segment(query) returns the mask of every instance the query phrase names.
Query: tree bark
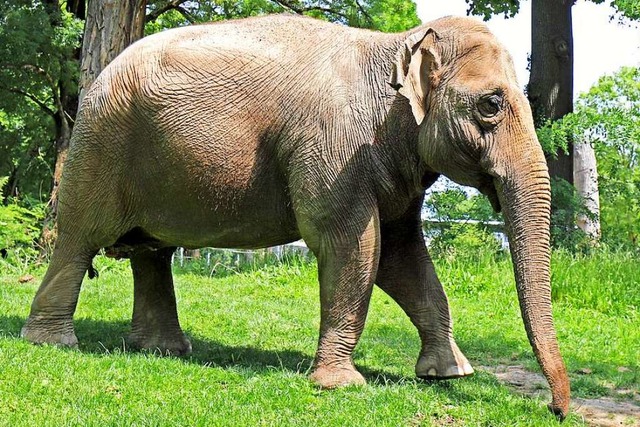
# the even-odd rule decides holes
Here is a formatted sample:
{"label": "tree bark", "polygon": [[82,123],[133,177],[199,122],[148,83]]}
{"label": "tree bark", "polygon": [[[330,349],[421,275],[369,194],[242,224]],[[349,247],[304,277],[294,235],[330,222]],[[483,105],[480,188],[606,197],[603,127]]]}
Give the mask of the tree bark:
{"label": "tree bark", "polygon": [[[49,210],[44,222],[42,235],[40,239],[41,255],[49,254],[55,242],[56,232],[55,224],[57,215],[57,196],[62,173],[62,166],[65,161],[70,140],[73,122],[78,106],[78,93],[69,86],[68,79],[60,79],[52,89],[55,108],[54,118],[55,126],[55,136],[54,145],[56,156],[51,194],[49,202]],[[51,26],[62,26],[61,13],[61,6],[59,0],[43,0],[49,16]],[[84,5],[78,0],[74,2],[67,2],[66,9],[80,19],[84,18]],[[73,59],[79,60],[80,50],[76,50]]]}
{"label": "tree bark", "polygon": [[584,199],[585,206],[592,216],[582,215],[578,217],[577,224],[590,238],[594,244],[599,240],[600,234],[600,219],[599,221],[600,210],[598,180],[597,164],[594,150],[590,144],[582,142],[576,142],[574,146],[574,181],[577,193]]}
{"label": "tree bark", "polygon": [[[61,80],[59,84],[59,108],[55,118],[56,124],[56,159],[49,214],[45,222],[41,244],[44,252],[49,253],[56,239],[57,199],[58,191],[61,180],[64,163],[66,159],[75,115],[84,95],[91,84],[108,63],[130,44],[142,37],[144,32],[146,0],[92,0],[87,3],[82,0],[67,1],[67,9],[81,19],[86,17],[82,48],[78,55],[81,60],[81,74],[79,88],[79,93],[70,93]],[[52,17],[52,26],[59,20],[60,9],[59,0],[46,0]]]}
{"label": "tree bark", "polygon": [[[573,111],[573,55],[572,12],[573,0],[532,0],[532,37],[531,72],[527,91],[537,128],[548,119],[556,120]],[[559,152],[556,159],[548,158],[550,177],[563,178],[573,185],[573,145],[570,141],[567,153]]]}
{"label": "tree bark", "polygon": [[121,52],[129,45],[142,37],[144,32],[146,0],[131,0],[127,1],[115,0],[91,0],[88,5],[81,59],[80,95],[79,97],[80,105],[87,90],[103,69]]}

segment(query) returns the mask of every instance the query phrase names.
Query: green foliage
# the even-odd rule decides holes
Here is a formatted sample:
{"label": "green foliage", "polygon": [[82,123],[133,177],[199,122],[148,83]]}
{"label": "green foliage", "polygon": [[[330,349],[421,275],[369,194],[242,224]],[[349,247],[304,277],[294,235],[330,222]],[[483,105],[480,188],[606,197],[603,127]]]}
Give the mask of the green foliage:
{"label": "green foliage", "polygon": [[[458,257],[472,257],[479,252],[491,254],[496,257],[502,253],[502,246],[499,240],[486,227],[481,224],[461,223],[455,223],[437,228],[437,232],[431,240],[429,244],[430,253],[435,257],[447,258]],[[432,231],[435,227],[430,228]]]}
{"label": "green foliage", "polygon": [[551,178],[551,223],[550,227],[551,237],[551,244],[553,248],[562,248],[574,252],[586,252],[590,250],[592,246],[589,236],[581,229],[576,225],[578,217],[582,216],[587,217],[593,217],[593,215],[586,207],[584,201],[573,186],[563,179],[557,178]]}
{"label": "green foliage", "polygon": [[553,121],[547,119],[536,131],[538,139],[546,155],[557,159],[557,154],[561,151],[567,154],[569,143],[572,137],[572,131],[565,126],[563,122],[557,120]]}
{"label": "green foliage", "polygon": [[636,0],[590,0],[597,4],[600,4],[608,1],[609,6],[613,8],[617,17],[621,23],[627,22],[630,20],[640,20],[640,3]]}
{"label": "green foliage", "polygon": [[443,221],[452,220],[467,220],[490,221],[497,221],[501,220],[501,215],[494,212],[487,198],[481,195],[477,194],[469,196],[460,188],[449,188],[447,190],[430,194],[425,203],[425,206],[435,218]]}
{"label": "green foliage", "polygon": [[[44,206],[40,205],[30,208],[24,207],[12,202],[6,205],[0,205],[0,250],[2,250],[2,264],[7,264],[15,266],[19,265],[21,266],[30,261],[38,255],[35,244],[40,235],[40,227],[41,223],[44,218]],[[0,184],[6,183],[7,178],[0,179]]]}
{"label": "green foliage", "polygon": [[425,201],[425,206],[430,218],[438,222],[426,222],[425,231],[430,240],[429,247],[432,254],[441,257],[473,255],[479,251],[497,255],[501,250],[501,242],[493,235],[487,221],[500,221],[500,216],[495,214],[486,197],[479,195],[468,196],[461,188],[451,188],[444,191],[432,193]]}
{"label": "green foliage", "polygon": [[[510,18],[515,16],[519,12],[521,3],[520,0],[509,0],[505,1],[499,0],[464,0],[470,8],[466,11],[470,15],[482,16],[483,20],[488,21],[493,16],[502,15],[506,18]],[[640,3],[636,0],[590,0],[594,3],[599,4],[607,2],[622,22],[626,20],[640,20]]]}
{"label": "green foliage", "polygon": [[[590,143],[594,148],[598,165],[600,201],[600,219],[602,234],[602,242],[612,247],[638,251],[640,232],[640,67],[624,67],[612,76],[604,76],[590,90],[578,99],[573,113],[566,116],[561,120],[551,123],[538,131],[540,141],[547,150],[558,146],[557,141],[565,141],[569,138]],[[568,221],[577,214],[586,212],[574,192],[565,185],[554,189],[555,207],[560,209],[552,223],[563,224],[556,221]],[[568,237],[567,243],[559,246],[570,247],[575,236],[571,231],[574,227],[558,225],[555,230],[555,237],[560,238],[562,232],[568,232],[572,237]]]}
{"label": "green foliage", "polygon": [[502,14],[506,18],[514,17],[519,11],[521,1],[517,0],[500,1],[494,0],[465,0],[465,1],[469,7],[466,14],[482,16],[483,20],[488,21],[493,16]]}
{"label": "green foliage", "polygon": [[198,23],[213,22],[229,19],[242,18],[259,15],[284,12],[284,7],[274,1],[266,0],[241,0],[231,1],[209,0],[188,1],[183,3],[176,8],[170,9],[156,17],[170,1],[166,0],[149,0],[147,6],[147,15],[150,20],[145,27],[145,34],[151,34],[166,29]]}
{"label": "green foliage", "polygon": [[377,0],[373,1],[365,2],[369,8],[367,12],[371,17],[371,24],[370,28],[386,32],[401,32],[418,26],[421,22],[417,16],[416,6],[414,1],[410,0]]}
{"label": "green foliage", "polygon": [[600,216],[603,242],[611,246],[638,250],[640,246],[640,80],[640,67],[624,67],[612,76],[604,76],[591,89],[588,93],[582,95],[578,101],[574,113],[566,119],[567,126],[571,127],[577,138],[582,138],[593,145],[598,163],[599,183],[601,206]]}
{"label": "green foliage", "polygon": [[230,1],[210,0],[188,1],[160,15],[156,19],[155,15],[167,5],[168,0],[156,0],[148,2],[148,15],[154,18],[146,24],[145,33],[150,34],[164,29],[196,23],[220,21],[221,20],[285,12],[301,14],[354,27],[377,29],[381,31],[392,32],[403,31],[421,24],[416,12],[415,2],[408,0],[340,0],[336,1],[320,0],[242,0]]}
{"label": "green foliage", "polygon": [[12,203],[7,205],[0,205],[0,248],[7,250],[31,254],[34,241],[39,235],[38,220],[41,219],[38,214],[26,208],[21,207]]}
{"label": "green foliage", "polygon": [[79,46],[83,23],[64,10],[59,10],[49,13],[42,1],[28,0],[0,0],[0,176],[10,176],[9,184],[4,195],[20,195],[36,198],[49,193],[55,153],[53,145],[56,137],[55,116],[62,110],[60,89],[64,87],[67,92],[75,92],[78,75],[78,64],[73,58],[74,52]]}

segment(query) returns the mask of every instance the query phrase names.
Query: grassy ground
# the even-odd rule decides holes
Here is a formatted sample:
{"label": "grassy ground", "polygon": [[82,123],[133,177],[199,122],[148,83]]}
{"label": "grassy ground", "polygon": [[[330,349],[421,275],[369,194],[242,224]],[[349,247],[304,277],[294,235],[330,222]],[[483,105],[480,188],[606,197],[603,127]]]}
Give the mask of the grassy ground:
{"label": "grassy ground", "polygon": [[[194,353],[185,359],[165,358],[129,351],[123,339],[128,331],[132,302],[132,282],[126,264],[99,258],[100,278],[84,282],[76,316],[76,331],[81,343],[79,351],[31,345],[17,338],[39,280],[20,285],[16,271],[0,270],[0,425],[166,426],[183,425],[240,426],[250,425],[377,426],[457,425],[462,426],[547,426],[556,422],[545,408],[546,401],[515,394],[501,384],[491,374],[481,371],[471,378],[430,384],[413,379],[413,368],[420,347],[416,331],[398,307],[378,289],[374,293],[366,328],[355,355],[355,362],[370,382],[367,386],[326,392],[317,390],[306,380],[316,345],[319,316],[317,277],[314,264],[294,263],[216,279],[182,271],[175,275],[181,323],[193,342]],[[554,312],[562,350],[572,377],[573,395],[585,397],[616,395],[615,389],[637,391],[640,385],[640,286],[640,266],[629,257],[607,254],[581,259],[557,253],[554,257]],[[474,260],[440,260],[437,265],[450,297],[458,344],[475,365],[520,364],[537,371],[520,319],[509,260],[486,257]],[[563,425],[583,425],[579,415],[571,415]]]}

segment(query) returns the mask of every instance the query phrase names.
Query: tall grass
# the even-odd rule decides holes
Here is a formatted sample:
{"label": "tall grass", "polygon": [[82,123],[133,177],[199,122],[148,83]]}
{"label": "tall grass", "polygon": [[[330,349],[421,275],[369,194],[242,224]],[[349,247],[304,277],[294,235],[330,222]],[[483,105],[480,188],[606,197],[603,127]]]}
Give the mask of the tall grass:
{"label": "tall grass", "polygon": [[605,250],[599,250],[590,255],[576,255],[563,251],[556,251],[552,259],[553,300],[569,303],[572,307],[596,310],[602,313],[624,317],[637,312],[640,308],[640,264],[635,254],[627,253],[618,253]]}

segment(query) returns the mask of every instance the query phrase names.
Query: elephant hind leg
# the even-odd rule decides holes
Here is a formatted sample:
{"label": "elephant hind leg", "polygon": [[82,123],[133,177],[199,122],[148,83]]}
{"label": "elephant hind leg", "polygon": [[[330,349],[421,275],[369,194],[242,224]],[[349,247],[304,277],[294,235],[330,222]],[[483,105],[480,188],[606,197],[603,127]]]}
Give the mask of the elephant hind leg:
{"label": "elephant hind leg", "polygon": [[179,324],[171,269],[171,258],[174,248],[164,248],[159,250],[137,249],[130,256],[134,280],[134,303],[132,325],[132,331],[129,337],[130,344],[136,348],[162,352],[162,354],[183,355],[191,352],[191,343],[184,334]]}
{"label": "elephant hind leg", "polygon": [[73,347],[77,346],[78,341],[74,332],[73,319],[84,274],[91,268],[91,262],[98,250],[78,242],[78,238],[60,233],[48,268],[42,283],[32,303],[29,317],[21,332],[22,336],[33,343],[47,343]]}
{"label": "elephant hind leg", "polygon": [[381,257],[376,283],[400,305],[417,328],[422,342],[422,348],[415,370],[418,377],[425,379],[448,379],[471,375],[474,370],[455,342],[452,331],[452,321],[445,292],[437,276],[432,262],[425,246],[418,221],[410,221],[389,225],[382,230],[382,240]]}

